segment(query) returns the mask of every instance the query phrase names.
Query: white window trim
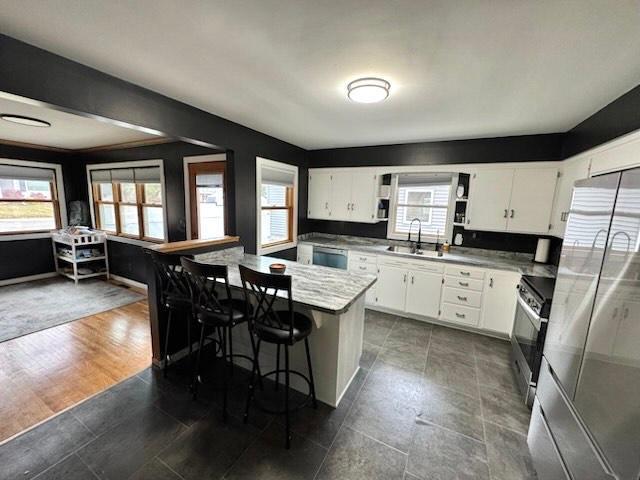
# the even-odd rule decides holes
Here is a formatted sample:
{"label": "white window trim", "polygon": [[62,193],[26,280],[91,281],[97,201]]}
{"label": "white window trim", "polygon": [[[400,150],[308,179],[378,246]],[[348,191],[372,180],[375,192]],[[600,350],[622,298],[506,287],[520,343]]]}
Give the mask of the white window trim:
{"label": "white window trim", "polygon": [[[423,234],[421,240],[424,242],[434,243],[437,239],[441,244],[446,241],[451,243],[453,231],[453,222],[455,211],[455,192],[458,181],[458,175],[454,174],[451,182],[451,186],[449,194],[449,201],[447,209],[447,217],[444,234],[439,236],[428,234]],[[397,209],[397,200],[398,178],[398,174],[392,174],[391,191],[389,210],[389,218],[387,224],[387,239],[400,240],[408,240],[408,234],[401,234],[394,231],[394,226],[396,221]],[[417,228],[412,231],[412,241],[417,240]]]}
{"label": "white window trim", "polygon": [[[163,163],[163,159],[154,159],[152,160],[129,161],[94,164],[88,164],[86,167],[90,214],[92,227],[96,228],[94,205],[93,191],[91,179],[91,172],[95,170],[101,170],[121,168],[152,167],[159,167],[160,171],[160,179],[162,194],[162,200],[164,231],[164,239],[160,239],[160,241],[168,242],[168,231],[166,201],[166,188]],[[137,239],[133,239],[110,234],[106,237],[110,240],[142,246],[154,245],[155,243]]]}
{"label": "white window trim", "polygon": [[[296,247],[297,245],[298,219],[298,174],[299,170],[297,166],[275,161],[260,157],[256,157],[256,250],[258,255],[264,255]],[[261,245],[261,199],[262,167],[269,167],[286,171],[292,173],[294,177],[293,214],[293,230],[292,235],[293,241],[264,248]]]}
{"label": "white window trim", "polygon": [[[40,168],[54,169],[55,175],[61,226],[63,228],[67,226],[68,219],[67,216],[66,202],[62,169],[62,165],[54,163],[32,161],[4,158],[0,158],[0,164]],[[26,240],[30,239],[47,238],[51,237],[51,232],[37,232],[34,233],[4,234],[0,236],[0,241]]]}
{"label": "white window trim", "polygon": [[[198,163],[215,162],[221,161],[224,162],[227,160],[225,152],[218,154],[209,154],[194,156],[183,157],[184,192],[185,200],[186,239],[192,240],[191,229],[191,209],[190,200],[189,167],[190,164]],[[225,211],[228,207],[225,203]],[[226,195],[229,192],[225,192]]]}

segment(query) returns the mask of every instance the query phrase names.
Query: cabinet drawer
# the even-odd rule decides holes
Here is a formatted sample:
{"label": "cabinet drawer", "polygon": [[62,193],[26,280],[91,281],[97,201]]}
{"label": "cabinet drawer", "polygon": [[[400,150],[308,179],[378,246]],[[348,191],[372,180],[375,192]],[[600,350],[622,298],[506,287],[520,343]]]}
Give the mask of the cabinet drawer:
{"label": "cabinet drawer", "polygon": [[359,262],[350,262],[348,270],[353,273],[365,273],[377,275],[377,267],[375,264]]}
{"label": "cabinet drawer", "polygon": [[453,277],[446,274],[444,285],[450,287],[479,291],[483,291],[483,281],[476,279],[470,279],[458,277]]}
{"label": "cabinet drawer", "polygon": [[531,420],[528,432],[528,444],[536,471],[539,480],[570,480],[571,478],[567,472],[550,432],[549,428],[539,404],[537,398],[533,404]]}
{"label": "cabinet drawer", "polygon": [[481,305],[482,292],[465,289],[449,287],[445,287],[443,297],[443,301],[449,303],[460,305],[464,305],[479,308]]}
{"label": "cabinet drawer", "polygon": [[480,313],[480,309],[448,303],[443,303],[442,305],[441,318],[444,320],[468,325],[477,326],[479,322]]}
{"label": "cabinet drawer", "polygon": [[594,446],[582,426],[580,420],[559,386],[546,361],[543,356],[536,396],[547,420],[551,435],[562,455],[566,467],[575,479],[610,480],[615,479],[605,469]]}
{"label": "cabinet drawer", "polygon": [[479,279],[484,279],[485,271],[479,269],[469,268],[462,265],[448,265],[445,269],[445,274],[464,278]]}
{"label": "cabinet drawer", "polygon": [[349,251],[349,261],[364,263],[370,263],[375,265],[377,262],[377,255],[373,254],[364,253],[356,251]]}

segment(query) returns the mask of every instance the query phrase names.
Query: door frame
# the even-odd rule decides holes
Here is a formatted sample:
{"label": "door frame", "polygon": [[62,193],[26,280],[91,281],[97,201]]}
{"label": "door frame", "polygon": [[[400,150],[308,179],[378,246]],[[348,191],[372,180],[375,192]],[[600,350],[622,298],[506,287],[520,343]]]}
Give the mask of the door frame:
{"label": "door frame", "polygon": [[[192,233],[191,191],[189,168],[190,164],[198,163],[219,162],[226,162],[227,158],[226,153],[219,153],[217,154],[211,154],[183,157],[183,164],[184,189],[185,205],[186,236],[187,240],[192,240]],[[224,177],[225,191],[225,227],[227,227],[227,187],[228,183],[227,176],[227,170],[225,169]]]}

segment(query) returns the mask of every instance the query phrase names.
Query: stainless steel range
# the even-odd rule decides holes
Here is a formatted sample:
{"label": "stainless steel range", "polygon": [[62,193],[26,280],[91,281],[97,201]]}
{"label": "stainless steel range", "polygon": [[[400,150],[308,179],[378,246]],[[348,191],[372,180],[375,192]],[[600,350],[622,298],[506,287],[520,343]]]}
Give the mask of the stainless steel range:
{"label": "stainless steel range", "polygon": [[542,356],[555,280],[551,278],[536,277],[524,275],[518,287],[518,298],[511,341],[512,345],[512,366],[517,377],[519,386],[525,402],[530,408],[533,404]]}

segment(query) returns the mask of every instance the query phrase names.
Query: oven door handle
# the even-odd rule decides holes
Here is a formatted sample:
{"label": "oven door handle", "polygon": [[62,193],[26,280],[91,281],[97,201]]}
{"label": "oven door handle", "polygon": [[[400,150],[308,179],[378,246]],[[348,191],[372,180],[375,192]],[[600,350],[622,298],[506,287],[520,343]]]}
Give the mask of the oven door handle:
{"label": "oven door handle", "polygon": [[546,323],[547,319],[541,318],[519,295],[517,298],[519,304],[524,310],[527,315],[531,320],[537,330],[539,331],[542,323]]}

